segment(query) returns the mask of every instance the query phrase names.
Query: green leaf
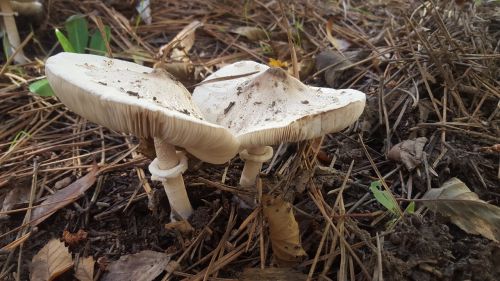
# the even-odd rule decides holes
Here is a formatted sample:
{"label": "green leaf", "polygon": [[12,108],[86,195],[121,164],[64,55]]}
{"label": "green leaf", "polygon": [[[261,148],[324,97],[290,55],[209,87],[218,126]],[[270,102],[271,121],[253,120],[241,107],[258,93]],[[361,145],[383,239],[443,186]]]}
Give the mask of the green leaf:
{"label": "green leaf", "polygon": [[91,53],[99,55],[103,55],[107,52],[106,46],[106,42],[109,42],[111,35],[111,31],[109,26],[105,25],[104,27],[105,35],[105,40],[103,40],[102,35],[99,29],[96,29],[91,38],[89,46],[90,50]]}
{"label": "green leaf", "polygon": [[405,210],[404,213],[413,214],[415,211],[415,203],[414,201],[410,203]]}
{"label": "green leaf", "polygon": [[88,43],[89,38],[88,23],[86,19],[85,19],[83,15],[73,15],[66,20],[65,26],[68,36],[69,40],[74,48],[76,53],[84,53]]}
{"label": "green leaf", "polygon": [[29,85],[29,88],[30,92],[34,93],[40,95],[38,96],[49,97],[54,96],[54,93],[52,89],[49,84],[47,79],[41,79]]}
{"label": "green leaf", "polygon": [[394,201],[391,195],[388,191],[380,189],[380,183],[379,181],[375,181],[370,184],[370,189],[374,196],[377,201],[393,214],[397,215],[398,214],[397,210],[399,206],[396,206]]}
{"label": "green leaf", "polygon": [[68,39],[60,30],[56,29],[55,28],[55,33],[58,40],[62,47],[65,52],[71,52],[75,53],[75,50],[73,46]]}
{"label": "green leaf", "polygon": [[4,54],[5,56],[5,60],[9,60],[8,59],[12,53],[12,50],[11,45],[9,41],[8,37],[2,30],[3,35],[2,42]]}

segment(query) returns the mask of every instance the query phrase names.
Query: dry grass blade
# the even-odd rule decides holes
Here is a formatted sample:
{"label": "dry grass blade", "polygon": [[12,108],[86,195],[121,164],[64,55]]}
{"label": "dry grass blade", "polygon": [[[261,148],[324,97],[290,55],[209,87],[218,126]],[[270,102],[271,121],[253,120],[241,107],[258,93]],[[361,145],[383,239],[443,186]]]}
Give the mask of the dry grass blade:
{"label": "dry grass blade", "polygon": [[1,248],[0,251],[5,251],[9,252],[15,249],[22,244],[31,236],[31,232],[29,232],[10,243]]}
{"label": "dry grass blade", "polygon": [[73,261],[67,247],[63,243],[56,239],[53,239],[48,242],[33,258],[30,271],[30,281],[50,281],[69,270],[73,265]]}

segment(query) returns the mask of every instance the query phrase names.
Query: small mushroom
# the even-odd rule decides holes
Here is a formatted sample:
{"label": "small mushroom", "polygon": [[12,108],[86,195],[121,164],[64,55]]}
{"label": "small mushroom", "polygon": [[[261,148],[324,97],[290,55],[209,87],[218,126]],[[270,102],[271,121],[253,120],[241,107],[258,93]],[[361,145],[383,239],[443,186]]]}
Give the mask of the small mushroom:
{"label": "small mushroom", "polygon": [[240,180],[240,185],[246,187],[254,185],[263,163],[271,158],[273,153],[271,145],[277,144],[281,142],[290,142],[311,139],[330,133],[337,132],[347,127],[356,121],[363,111],[365,104],[365,94],[359,91],[350,89],[334,90],[336,89],[314,87],[305,85],[280,68],[270,68],[265,65],[250,61],[242,61],[224,67],[207,77],[201,85],[195,88],[193,95],[193,100],[199,107],[207,120],[225,127],[234,133],[241,143],[240,157],[246,161]]}
{"label": "small mushroom", "polygon": [[187,195],[182,175],[187,168],[187,159],[183,152],[176,151],[176,146],[182,147],[197,158],[210,163],[219,164],[226,162],[238,152],[239,142],[226,128],[206,121],[197,107],[191,100],[190,94],[183,85],[176,81],[166,72],[159,69],[153,69],[129,62],[100,56],[69,53],[61,53],[49,58],[46,63],[46,75],[56,95],[69,109],[91,121],[117,131],[133,134],[140,138],[153,138],[157,157],[153,161],[149,167],[153,180],[162,181],[172,209],[178,214],[185,219],[191,215],[192,208]]}
{"label": "small mushroom", "polygon": [[21,15],[25,16],[36,17],[36,18],[40,17],[43,13],[43,4],[36,0],[12,0],[11,2],[12,8],[13,10]]}

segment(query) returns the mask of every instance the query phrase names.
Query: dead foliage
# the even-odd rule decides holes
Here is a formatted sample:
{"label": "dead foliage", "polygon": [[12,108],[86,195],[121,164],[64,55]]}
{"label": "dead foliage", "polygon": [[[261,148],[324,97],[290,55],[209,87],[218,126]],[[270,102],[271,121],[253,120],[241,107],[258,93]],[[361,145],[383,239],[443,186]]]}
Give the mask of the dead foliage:
{"label": "dead foliage", "polygon": [[[53,0],[45,10],[45,18],[32,23],[33,30],[18,21],[22,39],[28,38],[23,51],[29,62],[15,65],[13,57],[4,58],[0,73],[0,200],[16,197],[14,189],[23,182],[30,186],[29,195],[7,200],[9,206],[0,212],[10,218],[0,222],[1,263],[0,278],[28,279],[28,263],[52,237],[61,235],[62,231],[88,230],[87,242],[74,245],[74,253],[94,256],[98,262],[97,278],[104,275],[121,257],[145,250],[166,251],[172,259],[165,270],[158,273],[163,279],[209,280],[213,278],[237,279],[244,268],[266,268],[271,266],[273,249],[265,228],[264,215],[258,210],[239,210],[232,202],[233,194],[246,193],[236,187],[243,163],[237,159],[224,166],[210,166],[190,158],[190,168],[184,177],[196,212],[189,221],[195,230],[184,236],[181,230],[165,231],[169,211],[158,191],[161,187],[150,182],[146,166],[152,153],[143,145],[144,156],[138,152],[138,140],[90,123],[69,111],[55,98],[37,96],[28,91],[28,84],[43,77],[43,60],[62,49],[56,43],[53,28],[62,27],[69,16],[79,13],[87,15],[91,26],[109,25],[112,31],[111,52],[113,57],[132,60],[151,66],[159,62],[165,65],[177,65],[183,81],[190,90],[208,74],[224,64],[245,59],[274,64],[300,76],[308,84],[358,89],[368,94],[367,106],[361,120],[342,133],[326,136],[318,143],[281,144],[275,148],[275,156],[263,169],[270,191],[279,193],[292,204],[303,248],[308,255],[296,268],[311,279],[338,280],[412,280],[424,273],[434,279],[460,272],[477,272],[460,243],[483,249],[487,242],[462,232],[453,232],[457,247],[447,242],[446,249],[455,251],[458,266],[425,260],[413,265],[406,249],[389,247],[386,241],[392,230],[400,231],[401,219],[395,221],[373,198],[368,186],[377,179],[395,197],[403,210],[409,200],[420,199],[425,192],[454,177],[461,178],[483,201],[499,206],[498,180],[500,173],[497,147],[500,142],[500,70],[498,9],[493,1],[204,1],[151,1],[151,25],[141,21],[135,8],[138,1],[73,1]],[[44,213],[45,221],[30,225],[43,203],[67,188],[56,183],[69,177],[75,182],[88,180],[87,191]],[[387,159],[388,152],[399,143],[423,137],[429,141],[409,154],[419,157],[410,165]],[[195,41],[180,45],[183,29],[197,22],[194,33],[184,32]],[[403,233],[404,237],[421,236],[430,245],[432,233],[416,228],[420,233]],[[147,210],[147,198],[158,200],[161,209]],[[86,174],[95,164],[100,171],[91,182]],[[497,276],[494,272],[481,272],[482,281]],[[415,253],[419,248],[418,244],[406,246]],[[42,259],[36,266],[48,266]],[[495,257],[492,251],[483,257]]]}

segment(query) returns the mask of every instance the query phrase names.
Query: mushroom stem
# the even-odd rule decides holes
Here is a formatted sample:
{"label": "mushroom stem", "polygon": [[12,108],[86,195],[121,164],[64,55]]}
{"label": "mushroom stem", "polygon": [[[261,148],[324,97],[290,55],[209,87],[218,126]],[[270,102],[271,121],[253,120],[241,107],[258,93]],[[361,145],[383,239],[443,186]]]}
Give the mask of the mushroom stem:
{"label": "mushroom stem", "polygon": [[[162,181],[168,199],[172,210],[171,215],[172,219],[174,216],[174,209],[183,219],[187,219],[193,212],[193,210],[188,197],[182,175],[183,170],[176,174],[178,175],[172,174],[172,176],[163,178]],[[154,138],[154,142],[157,158],[157,167],[162,170],[171,170],[177,166],[182,165],[182,162],[177,153],[174,146],[163,141],[158,138]]]}
{"label": "mushroom stem", "polygon": [[255,185],[257,177],[261,170],[263,163],[271,158],[273,153],[272,147],[268,146],[259,146],[257,147],[252,147],[240,152],[240,158],[245,159],[245,164],[241,175],[240,182],[241,187],[249,187]]}
{"label": "mushroom stem", "polygon": [[[0,9],[3,14],[3,22],[7,36],[8,40],[10,44],[9,48],[12,48],[13,50],[11,50],[14,54],[14,50],[17,49],[21,43],[16,23],[14,17],[12,8],[10,0],[0,0]],[[14,61],[18,63],[23,63],[27,62],[22,49],[20,49],[14,57]]]}

